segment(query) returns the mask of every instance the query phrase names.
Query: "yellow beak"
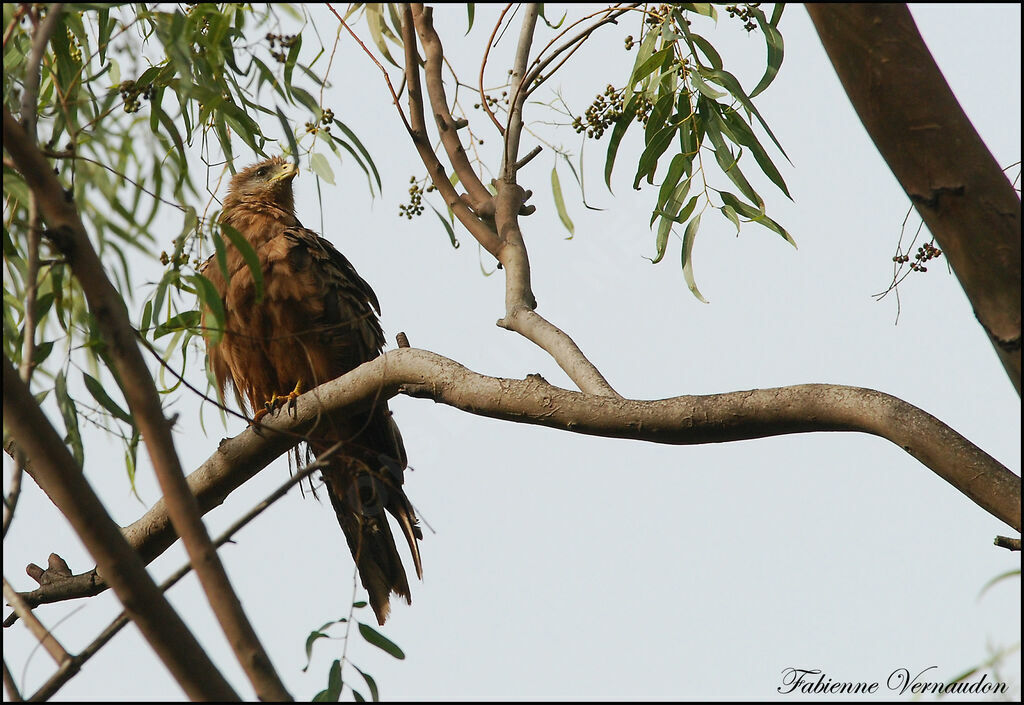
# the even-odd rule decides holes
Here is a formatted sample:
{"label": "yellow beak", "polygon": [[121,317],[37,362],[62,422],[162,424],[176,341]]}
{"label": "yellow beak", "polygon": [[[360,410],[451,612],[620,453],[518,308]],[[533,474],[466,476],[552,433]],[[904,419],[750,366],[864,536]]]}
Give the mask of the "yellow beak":
{"label": "yellow beak", "polygon": [[273,181],[289,180],[298,175],[299,171],[298,167],[294,164],[289,162],[281,165],[279,173],[274,177]]}

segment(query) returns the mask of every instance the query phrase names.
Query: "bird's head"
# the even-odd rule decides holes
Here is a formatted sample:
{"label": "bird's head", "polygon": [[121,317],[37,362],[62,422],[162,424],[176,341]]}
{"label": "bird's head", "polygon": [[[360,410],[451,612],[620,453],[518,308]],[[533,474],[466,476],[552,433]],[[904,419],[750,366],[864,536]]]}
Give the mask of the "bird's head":
{"label": "bird's head", "polygon": [[281,156],[277,156],[252,165],[234,175],[230,182],[228,196],[223,206],[226,211],[234,205],[249,204],[275,206],[289,214],[294,213],[294,199],[291,181],[300,173],[298,167]]}

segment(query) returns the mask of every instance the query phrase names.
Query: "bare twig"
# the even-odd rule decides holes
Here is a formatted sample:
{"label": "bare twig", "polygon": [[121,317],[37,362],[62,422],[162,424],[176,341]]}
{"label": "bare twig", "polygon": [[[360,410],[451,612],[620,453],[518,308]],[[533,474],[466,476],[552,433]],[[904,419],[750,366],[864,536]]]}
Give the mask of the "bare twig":
{"label": "bare twig", "polygon": [[161,401],[148,368],[136,342],[123,300],[110,282],[86,232],[74,203],[69,199],[44,158],[4,107],[4,144],[30,189],[37,194],[50,239],[65,256],[80,284],[106,343],[112,360],[123,381],[126,400],[144,440],[176,530],[183,542],[210,603],[239,661],[260,697],[277,700],[290,699],[249,621],[218,557],[203,523],[194,496],[190,493],[174,447],[170,425],[164,416]]}
{"label": "bare twig", "polygon": [[[590,36],[597,29],[605,24],[617,22],[618,17],[637,8],[640,4],[629,4],[631,5],[606,8],[581,18],[567,27],[547,44],[536,57],[524,81],[530,94],[553,74]],[[541,58],[559,39],[569,32],[572,28],[585,21],[601,14],[606,15],[602,19],[579,33],[556,49],[545,58]],[[542,73],[552,61],[565,51],[569,51],[567,56],[563,58],[555,68],[543,75]]]}
{"label": "bare twig", "polygon": [[191,699],[238,700],[238,696],[216,668],[198,642],[152,581],[141,560],[124,539],[65,446],[14,369],[8,358],[4,354],[3,371],[3,416],[9,431],[32,462],[33,478],[67,518],[145,637]]}
{"label": "bare twig", "polygon": [[484,88],[484,74],[490,50],[494,42],[494,39],[508,10],[513,6],[510,2],[502,11],[488,39],[483,58],[482,59],[479,74],[478,83],[481,105],[488,115],[503,138],[505,134],[505,129],[498,120],[489,106]]}
{"label": "bare twig", "polygon": [[3,597],[19,616],[23,622],[53,659],[58,666],[70,657],[67,652],[56,638],[36,617],[31,609],[11,586],[4,576],[3,579]]}
{"label": "bare twig", "polygon": [[392,84],[388,73],[386,69],[353,31],[345,21],[343,17],[334,9],[331,3],[326,3],[329,10],[336,16],[339,21],[365,52],[382,72],[393,99],[393,103],[397,110],[407,130],[411,133],[412,129],[401,107],[399,96],[395,91]]}

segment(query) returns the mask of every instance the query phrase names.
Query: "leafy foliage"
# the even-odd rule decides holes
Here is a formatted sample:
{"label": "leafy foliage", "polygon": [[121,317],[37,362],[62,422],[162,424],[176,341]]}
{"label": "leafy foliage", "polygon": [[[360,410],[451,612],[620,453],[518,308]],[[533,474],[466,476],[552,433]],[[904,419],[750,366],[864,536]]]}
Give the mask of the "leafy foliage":
{"label": "leafy foliage", "polygon": [[[691,13],[718,19],[714,6],[690,3],[675,6],[664,5],[648,14],[643,35],[639,43],[627,36],[627,49],[639,44],[633,68],[621,90],[610,85],[583,117],[575,119],[576,130],[598,139],[611,127],[605,162],[605,181],[609,188],[620,144],[630,126],[639,121],[644,127],[644,147],[636,166],[633,187],[638,190],[643,182],[654,184],[661,161],[672,156],[659,189],[650,225],[657,224],[655,264],[663,259],[673,226],[685,224],[681,264],[688,287],[699,300],[704,301],[695,283],[690,255],[701,217],[708,206],[717,210],[740,230],[741,217],[764,226],[796,245],[786,230],[767,215],[764,201],[739,167],[745,150],[751,154],[761,172],[786,195],[790,195],[784,180],[753,129],[754,118],[783,156],[784,151],[751,99],[769,86],[783,60],[783,39],[777,28],[784,6],[778,3],[770,21],[757,5],[746,5],[742,12],[748,31],[759,26],[767,44],[767,70],[749,96],[734,75],[725,70],[721,56],[711,42],[691,29]],[[729,179],[742,196],[710,186],[702,152],[711,151],[721,172]],[[696,174],[702,182],[700,192],[690,196]]]}

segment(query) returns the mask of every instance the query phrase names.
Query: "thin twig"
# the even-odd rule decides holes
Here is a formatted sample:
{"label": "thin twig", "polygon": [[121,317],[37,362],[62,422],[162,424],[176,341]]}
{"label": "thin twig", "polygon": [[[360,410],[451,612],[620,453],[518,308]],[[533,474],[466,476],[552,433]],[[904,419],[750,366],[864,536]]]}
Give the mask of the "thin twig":
{"label": "thin twig", "polygon": [[9,583],[3,576],[3,597],[19,616],[22,621],[53,659],[58,666],[70,657],[67,652],[56,638],[38,619],[29,607],[22,599]]}
{"label": "thin twig", "polygon": [[412,133],[412,129],[401,107],[399,96],[395,91],[391,82],[388,72],[373,54],[353,31],[345,21],[343,17],[334,9],[331,3],[327,3],[328,9],[336,16],[339,21],[365,52],[382,72],[393,99],[393,102],[408,132]]}
{"label": "thin twig", "polygon": [[478,84],[481,104],[493,123],[497,128],[503,138],[505,134],[505,129],[498,120],[489,106],[484,88],[484,77],[485,69],[494,38],[507,12],[513,6],[510,2],[502,11],[488,39],[484,54],[481,63],[478,80]]}

